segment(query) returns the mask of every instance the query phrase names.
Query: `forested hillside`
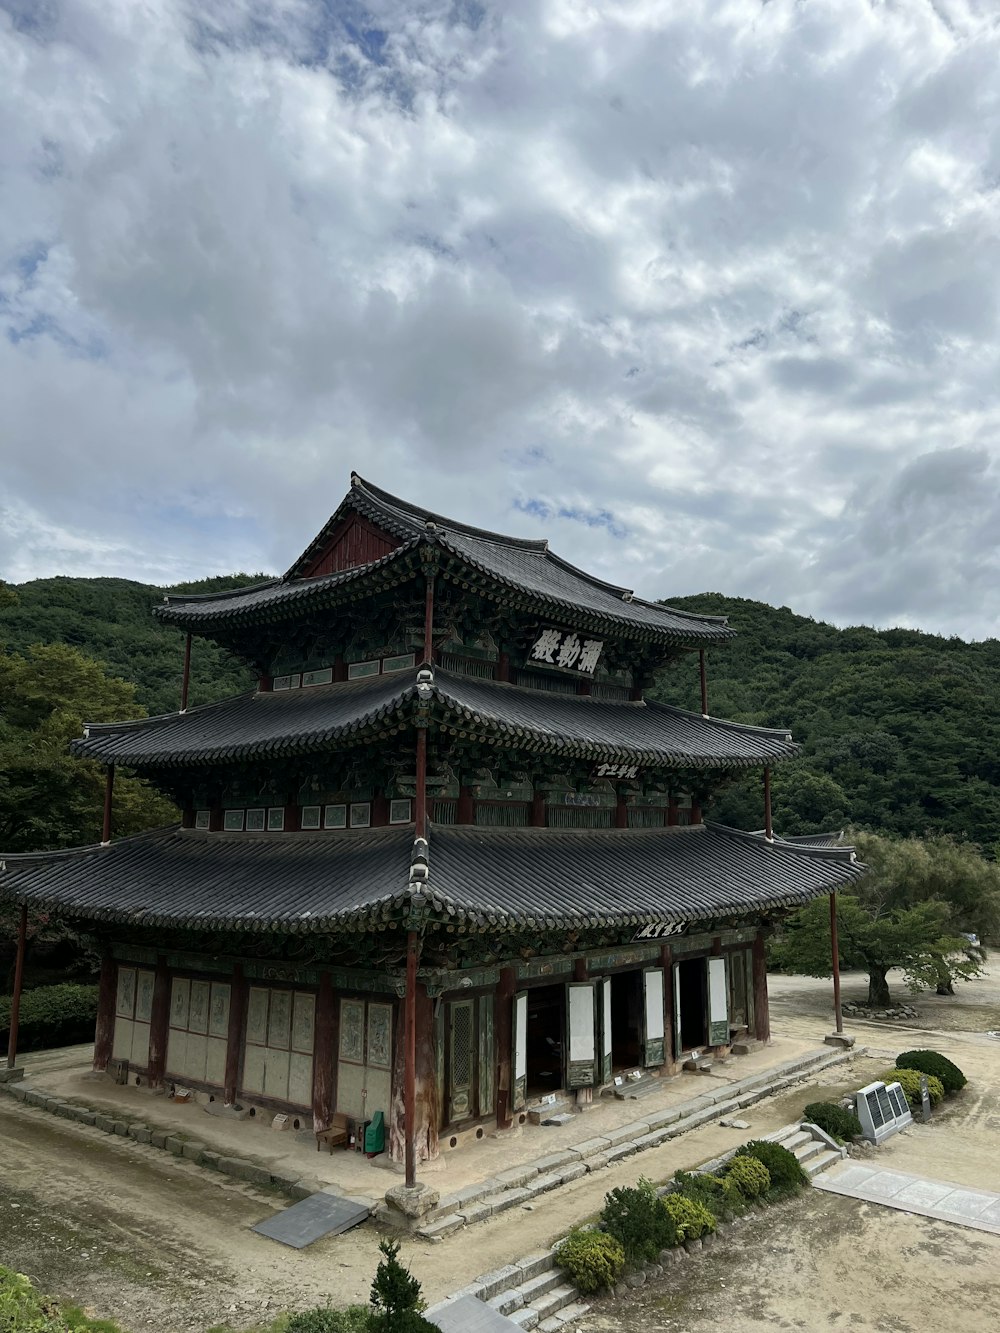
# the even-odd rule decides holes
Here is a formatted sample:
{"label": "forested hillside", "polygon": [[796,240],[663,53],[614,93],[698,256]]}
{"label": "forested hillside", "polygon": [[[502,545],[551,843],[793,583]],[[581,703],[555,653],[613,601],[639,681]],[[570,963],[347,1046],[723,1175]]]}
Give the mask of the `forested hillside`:
{"label": "forested hillside", "polygon": [[[969,643],[908,630],[839,629],[759,602],[705,594],[668,600],[687,609],[728,616],[739,637],[708,655],[709,707],[714,715],[765,725],[789,726],[804,749],[803,759],[776,770],[773,786],[776,829],[790,834],[849,824],[902,834],[944,831],[966,836],[992,851],[1000,838],[1000,642]],[[36,643],[69,645],[103,664],[109,674],[135,684],[135,703],[151,714],[176,710],[179,702],[183,639],[179,632],[159,625],[149,613],[167,590],[124,580],[58,578],[20,584],[13,605],[0,596],[0,650],[21,658]],[[196,639],[192,670],[191,704],[209,702],[251,687],[250,674],[210,643]],[[713,808],[711,816],[746,828],[763,823],[759,776],[750,784],[730,789]],[[700,710],[697,664],[693,656],[663,673],[653,692],[665,700]],[[227,575],[169,590],[198,592],[259,581],[266,575]],[[0,731],[13,720],[0,700]],[[73,709],[87,710],[77,689]]]}
{"label": "forested hillside", "polygon": [[[74,647],[104,664],[110,673],[136,685],[136,698],[150,716],[173,711],[179,706],[184,636],[175,628],[163,626],[151,616],[152,607],[162,602],[165,593],[201,593],[259,582],[270,576],[263,574],[234,574],[166,588],[119,579],[57,577],[15,585],[16,604],[0,607],[0,649],[22,654],[32,645],[59,643]],[[248,672],[208,641],[196,640],[192,657],[191,704],[205,703],[238,693],[254,683]]]}
{"label": "forested hillside", "polygon": [[[971,643],[903,629],[838,628],[762,603],[712,593],[667,600],[688,610],[727,616],[739,635],[731,645],[708,654],[709,709],[712,714],[762,725],[789,726],[805,751],[802,759],[775,771],[774,816],[776,831],[792,834],[849,824],[902,834],[944,831],[970,838],[992,853],[1000,837],[1000,641]],[[758,778],[752,785],[732,788],[713,809],[712,817],[744,827],[760,827],[762,806]],[[656,690],[658,698],[701,711],[697,669],[692,659],[662,674]]]}

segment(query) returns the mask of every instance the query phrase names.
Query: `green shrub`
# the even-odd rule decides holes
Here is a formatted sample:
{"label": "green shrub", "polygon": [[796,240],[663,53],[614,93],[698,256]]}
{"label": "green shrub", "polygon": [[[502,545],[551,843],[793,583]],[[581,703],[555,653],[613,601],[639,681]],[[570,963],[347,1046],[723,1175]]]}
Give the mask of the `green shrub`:
{"label": "green shrub", "polygon": [[728,1164],[726,1178],[746,1201],[762,1197],[767,1194],[771,1186],[771,1178],[767,1167],[758,1158],[748,1155],[739,1155],[733,1157]]}
{"label": "green shrub", "polygon": [[622,1247],[627,1265],[652,1261],[661,1250],[677,1243],[671,1222],[661,1207],[655,1188],[649,1180],[641,1177],[636,1187],[618,1187],[606,1195],[601,1217],[604,1228]]}
{"label": "green shrub", "polygon": [[771,1182],[767,1197],[773,1200],[798,1191],[808,1179],[794,1154],[779,1144],[765,1140],[749,1141],[737,1150],[736,1156],[749,1156],[763,1163],[769,1173]]}
{"label": "green shrub", "polygon": [[78,1307],[62,1307],[59,1301],[36,1291],[28,1277],[0,1265],[0,1332],[5,1333],[121,1333],[119,1325],[112,1321],[90,1318]]}
{"label": "green shrub", "polygon": [[679,1193],[675,1192],[664,1197],[660,1202],[661,1209],[670,1218],[676,1237],[675,1244],[713,1232],[716,1228],[716,1217],[703,1203]]}
{"label": "green shrub", "polygon": [[[18,1047],[22,1051],[35,1050],[93,1040],[97,1011],[98,985],[64,983],[24,991],[21,998]],[[0,1042],[6,1045],[10,1022],[12,996],[0,996]]]}
{"label": "green shrub", "polygon": [[383,1239],[379,1244],[382,1259],[379,1263],[371,1289],[370,1299],[372,1310],[369,1316],[367,1327],[373,1333],[438,1333],[436,1327],[423,1317],[421,1312],[425,1304],[420,1295],[420,1282],[398,1261],[399,1243]]}
{"label": "green shrub", "polygon": [[619,1241],[609,1234],[603,1232],[578,1230],[572,1232],[557,1248],[555,1256],[557,1265],[565,1270],[572,1281],[581,1293],[590,1294],[602,1288],[611,1289],[620,1279],[625,1269],[625,1253]]}
{"label": "green shrub", "polygon": [[839,1142],[846,1142],[862,1133],[860,1122],[854,1113],[833,1103],[825,1102],[817,1102],[806,1105],[804,1109],[804,1119],[816,1125]]}
{"label": "green shrub", "polygon": [[934,1076],[939,1079],[946,1094],[952,1094],[961,1090],[967,1083],[966,1075],[951,1060],[935,1051],[927,1050],[915,1050],[902,1053],[897,1058],[896,1063],[897,1069],[913,1069]]}
{"label": "green shrub", "polygon": [[693,1174],[678,1170],[674,1177],[676,1192],[703,1205],[719,1220],[723,1220],[735,1213],[744,1211],[744,1200],[735,1183],[731,1183],[727,1177],[705,1172]]}
{"label": "green shrub", "polygon": [[370,1326],[370,1310],[364,1306],[351,1306],[341,1310],[326,1308],[316,1308],[292,1315],[286,1326],[286,1333],[367,1333]]}
{"label": "green shrub", "polygon": [[[922,1103],[920,1080],[922,1071],[904,1068],[895,1068],[885,1072],[880,1078],[887,1084],[899,1082],[910,1106],[919,1107]],[[944,1089],[940,1079],[933,1075],[926,1075],[931,1106],[937,1106],[944,1098]]]}

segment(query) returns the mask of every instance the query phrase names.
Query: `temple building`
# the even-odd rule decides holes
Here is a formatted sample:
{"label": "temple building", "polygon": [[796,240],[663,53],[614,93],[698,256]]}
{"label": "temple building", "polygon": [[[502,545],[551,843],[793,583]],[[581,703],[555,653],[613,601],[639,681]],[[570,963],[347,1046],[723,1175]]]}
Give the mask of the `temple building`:
{"label": "temple building", "polygon": [[[391,1150],[413,1181],[418,1161],[523,1120],[532,1104],[555,1092],[580,1107],[624,1071],[674,1074],[689,1054],[769,1038],[764,939],[784,912],[847,884],[862,872],[850,849],[776,839],[769,824],[769,770],[798,752],[789,732],[737,724],[708,716],[705,653],[733,636],[725,621],[648,602],[572,567],[543,542],[510,538],[451,521],[390,496],[355,475],[343,504],[282,578],[223,594],[170,597],[154,613],[187,639],[210,638],[250,665],[260,682],[251,693],[208,706],[187,707],[187,670],[179,713],[89,728],[73,752],[104,765],[108,775],[103,842],[76,851],[5,856],[0,867],[0,895],[30,909],[53,909],[86,925],[104,947],[94,1065],[137,1083],[182,1086],[323,1129],[338,1112],[359,1125],[383,1111]],[[112,842],[113,778],[119,767],[145,778],[178,803],[181,824]],[[763,833],[739,832],[703,820],[713,793],[750,768],[761,774]],[[644,697],[657,671],[701,671],[702,713],[685,711]]]}

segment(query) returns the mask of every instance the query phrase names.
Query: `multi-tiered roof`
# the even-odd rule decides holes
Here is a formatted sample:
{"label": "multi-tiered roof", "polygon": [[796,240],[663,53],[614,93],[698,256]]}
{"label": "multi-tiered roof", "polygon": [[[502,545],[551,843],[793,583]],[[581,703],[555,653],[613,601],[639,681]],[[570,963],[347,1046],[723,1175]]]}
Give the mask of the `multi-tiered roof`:
{"label": "multi-tiered roof", "polygon": [[[390,496],[354,476],[349,495],[283,578],[229,593],[168,598],[156,616],[192,635],[210,637],[251,663],[261,676],[261,688],[232,700],[138,722],[92,725],[72,749],[81,757],[127,767],[175,795],[191,824],[199,803],[214,807],[242,781],[262,784],[258,804],[291,813],[233,833],[218,826],[173,828],[69,853],[7,857],[0,893],[88,918],[147,926],[285,933],[400,929],[418,900],[427,930],[468,934],[531,930],[622,932],[758,917],[829,892],[861,873],[850,850],[798,844],[703,824],[696,807],[716,786],[749,768],[767,769],[798,752],[788,731],[740,725],[647,700],[643,692],[654,671],[689,652],[725,642],[733,635],[724,619],[694,615],[644,600],[572,567],[541,542],[510,538],[458,524]],[[346,789],[362,780],[380,797],[413,797],[417,762],[426,762],[429,820],[360,828],[305,828],[299,789]],[[498,798],[483,802],[506,827],[472,821],[470,792]],[[686,825],[677,819],[678,793],[695,794],[694,813]],[[425,760],[418,760],[417,731],[427,736]]]}

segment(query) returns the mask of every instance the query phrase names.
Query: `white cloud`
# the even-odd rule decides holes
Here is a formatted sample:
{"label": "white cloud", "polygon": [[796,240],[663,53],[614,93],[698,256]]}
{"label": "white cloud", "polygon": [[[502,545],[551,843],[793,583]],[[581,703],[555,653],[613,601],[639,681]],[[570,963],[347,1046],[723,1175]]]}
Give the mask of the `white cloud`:
{"label": "white cloud", "polygon": [[290,0],[0,1],[0,290],[3,492],[0,508],[0,567],[10,578],[64,572],[170,579],[244,567],[282,569],[342,496],[351,468],[438,510],[495,528],[547,536],[569,558],[652,596],[711,588],[770,600],[843,622],[908,623],[974,637],[997,633],[995,519],[1000,513],[998,469],[1000,42],[988,5],[873,6],[860,0],[574,5],[548,0]]}

